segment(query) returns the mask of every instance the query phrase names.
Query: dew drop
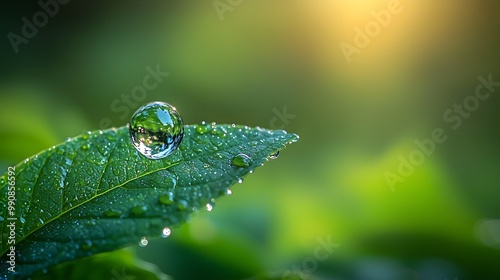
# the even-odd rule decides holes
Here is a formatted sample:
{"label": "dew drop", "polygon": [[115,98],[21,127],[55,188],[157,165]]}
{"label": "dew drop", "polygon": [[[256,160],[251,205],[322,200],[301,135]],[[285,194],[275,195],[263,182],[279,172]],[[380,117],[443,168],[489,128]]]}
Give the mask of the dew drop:
{"label": "dew drop", "polygon": [[170,236],[171,234],[171,229],[167,227],[166,227],[164,228],[163,228],[161,236],[164,238],[166,238]]}
{"label": "dew drop", "polygon": [[165,205],[169,205],[173,203],[174,201],[174,196],[172,192],[168,192],[170,193],[159,196],[159,202]]}
{"label": "dew drop", "polygon": [[20,217],[19,219],[22,224],[26,223],[25,222],[25,218],[24,217]]}
{"label": "dew drop", "polygon": [[240,184],[243,183],[243,179],[242,178],[238,178],[237,182]]}
{"label": "dew drop", "polygon": [[200,134],[202,135],[203,134],[207,133],[209,130],[209,128],[204,121],[203,121],[201,125],[197,125],[196,127],[196,131]]}
{"label": "dew drop", "polygon": [[147,207],[145,206],[135,206],[131,208],[131,213],[136,216],[139,216],[145,213],[147,209]]}
{"label": "dew drop", "polygon": [[278,152],[277,150],[276,152],[269,155],[269,158],[273,160],[278,158],[280,154],[279,150]]}
{"label": "dew drop", "polygon": [[215,205],[215,203],[211,202],[209,203],[207,203],[206,206],[207,211],[211,212],[213,209]]}
{"label": "dew drop", "polygon": [[235,166],[236,167],[248,167],[252,164],[251,159],[248,155],[244,154],[238,154],[231,159],[231,165]]}
{"label": "dew drop", "polygon": [[142,248],[143,247],[147,246],[149,242],[148,241],[146,237],[142,237],[140,241],[139,240],[139,244]]}
{"label": "dew drop", "polygon": [[188,204],[187,201],[183,200],[180,200],[177,204],[177,208],[180,210],[186,210],[188,208]]}
{"label": "dew drop", "polygon": [[160,159],[167,156],[177,149],[184,135],[184,130],[183,121],[181,117],[174,107],[164,102],[153,102],[145,105],[138,109],[133,115],[130,121],[129,126],[130,137],[133,145],[141,154],[150,159]]}
{"label": "dew drop", "polygon": [[109,209],[103,213],[106,217],[119,217],[121,216],[121,212],[119,211],[114,210],[110,209]]}
{"label": "dew drop", "polygon": [[90,134],[91,136],[91,133],[92,132],[88,131],[86,133],[82,135],[82,139],[86,140],[86,138],[87,140]]}
{"label": "dew drop", "polygon": [[92,246],[93,244],[91,240],[85,240],[85,241],[81,246],[82,249],[84,250],[88,250],[92,249]]}
{"label": "dew drop", "polygon": [[39,218],[39,221],[42,226],[44,223],[43,219]]}
{"label": "dew drop", "polygon": [[228,188],[228,189],[225,190],[225,195],[228,196],[232,195],[232,190]]}

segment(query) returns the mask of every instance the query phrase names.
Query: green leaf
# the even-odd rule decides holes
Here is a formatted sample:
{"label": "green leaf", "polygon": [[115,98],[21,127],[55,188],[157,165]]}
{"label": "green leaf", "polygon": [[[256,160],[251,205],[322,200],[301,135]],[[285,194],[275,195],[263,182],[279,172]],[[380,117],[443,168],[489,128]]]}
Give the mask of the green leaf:
{"label": "green leaf", "polygon": [[[285,144],[295,142],[299,137],[281,130],[275,131],[231,125],[185,125],[185,136],[179,148],[166,158],[155,160],[145,158],[132,146],[127,127],[84,134],[42,152],[15,166],[15,174],[4,174],[0,179],[1,272],[7,271],[10,251],[11,223],[15,223],[15,272],[21,276],[26,276],[56,264],[102,252],[110,251],[139,242],[143,237],[152,238],[160,236],[164,228],[170,228],[185,222],[193,212],[213,202],[215,198],[228,193],[228,188],[249,172],[262,164],[271,154],[284,148]],[[10,183],[15,179],[15,204],[12,209],[8,208],[9,202]]]}
{"label": "green leaf", "polygon": [[160,271],[159,268],[152,264],[139,259],[129,250],[118,250],[111,252],[98,254],[93,256],[80,259],[76,261],[67,262],[52,267],[45,273],[38,273],[31,278],[34,280],[85,280],[89,279],[96,280],[161,280],[167,280],[172,279]]}

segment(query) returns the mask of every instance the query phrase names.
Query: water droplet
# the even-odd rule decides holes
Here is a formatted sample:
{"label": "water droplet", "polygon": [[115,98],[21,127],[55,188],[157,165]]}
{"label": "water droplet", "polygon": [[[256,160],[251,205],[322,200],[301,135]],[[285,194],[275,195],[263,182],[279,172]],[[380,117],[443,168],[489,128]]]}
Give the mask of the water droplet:
{"label": "water droplet", "polygon": [[213,209],[215,205],[215,204],[214,202],[210,202],[206,204],[206,207],[207,211],[211,212]]}
{"label": "water droplet", "polygon": [[1,215],[0,218],[0,222],[4,221],[4,219]]}
{"label": "water droplet", "polygon": [[181,117],[174,107],[166,103],[160,102],[154,102],[145,105],[138,109],[133,115],[129,124],[129,131],[133,146],[142,154],[146,157],[152,159],[160,159],[167,156],[177,149],[182,140],[184,133],[183,121]]}
{"label": "water droplet", "polygon": [[82,150],[87,150],[88,149],[88,145],[85,144],[81,146]]}
{"label": "water droplet", "polygon": [[196,127],[196,131],[200,134],[204,134],[209,131],[209,126],[204,122],[203,121],[201,125],[197,125]]}
{"label": "water droplet", "polygon": [[174,194],[172,192],[168,192],[170,193],[159,196],[159,202],[163,204],[168,205],[172,204],[174,201]]}
{"label": "water droplet", "polygon": [[82,249],[84,250],[88,250],[92,249],[92,246],[93,244],[91,240],[85,240],[85,241],[81,246]]}
{"label": "water droplet", "polygon": [[170,236],[171,234],[171,229],[167,227],[166,227],[164,228],[163,228],[161,236],[164,238],[166,238]]}
{"label": "water droplet", "polygon": [[238,178],[237,182],[240,184],[243,183],[243,179],[242,178]]}
{"label": "water droplet", "polygon": [[269,158],[273,160],[278,158],[280,153],[281,152],[277,151],[276,152],[269,155]]}
{"label": "water droplet", "polygon": [[225,194],[226,196],[230,196],[232,194],[232,190],[228,188],[228,189],[225,190]]}
{"label": "water droplet", "polygon": [[121,216],[121,212],[119,211],[114,210],[110,209],[109,209],[103,213],[106,217],[119,217]]}
{"label": "water droplet", "polygon": [[186,210],[188,207],[188,203],[184,200],[180,200],[177,205],[177,208],[180,210]]}
{"label": "water droplet", "polygon": [[148,241],[146,237],[142,237],[140,241],[139,240],[139,244],[142,248],[143,247],[147,246],[149,242]]}
{"label": "water droplet", "polygon": [[82,139],[86,140],[86,138],[87,140],[90,134],[91,136],[91,133],[92,132],[88,131],[82,135]]}
{"label": "water droplet", "polygon": [[145,206],[135,206],[131,208],[131,213],[136,216],[139,216],[145,213],[147,209],[147,207]]}
{"label": "water droplet", "polygon": [[248,155],[244,154],[239,154],[235,156],[234,156],[231,161],[231,165],[235,166],[236,167],[248,167],[252,164],[251,159]]}
{"label": "water droplet", "polygon": [[25,222],[25,218],[24,217],[20,217],[19,219],[22,224],[26,223]]}
{"label": "water droplet", "polygon": [[42,226],[44,223],[43,219],[39,218],[39,221]]}

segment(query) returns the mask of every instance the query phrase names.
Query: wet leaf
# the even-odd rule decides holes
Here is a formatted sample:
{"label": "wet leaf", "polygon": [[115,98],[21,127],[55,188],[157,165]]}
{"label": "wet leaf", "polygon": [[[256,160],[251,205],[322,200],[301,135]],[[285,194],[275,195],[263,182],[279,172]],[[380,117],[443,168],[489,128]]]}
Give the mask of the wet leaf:
{"label": "wet leaf", "polygon": [[[7,271],[10,248],[9,239],[11,228],[8,224],[15,223],[16,274],[26,276],[56,264],[138,243],[146,244],[148,238],[160,237],[166,227],[172,228],[186,221],[191,214],[217,198],[228,193],[228,188],[249,172],[262,164],[272,154],[284,148],[287,143],[295,142],[299,137],[281,130],[273,131],[257,128],[227,125],[185,125],[185,135],[180,147],[167,157],[159,160],[147,159],[132,146],[127,127],[86,133],[40,153],[15,166],[15,176],[10,179],[6,172],[0,180],[1,270]],[[9,182],[15,177],[15,205],[13,214],[8,207],[9,193]],[[234,164],[234,158],[246,155],[245,164]]]}

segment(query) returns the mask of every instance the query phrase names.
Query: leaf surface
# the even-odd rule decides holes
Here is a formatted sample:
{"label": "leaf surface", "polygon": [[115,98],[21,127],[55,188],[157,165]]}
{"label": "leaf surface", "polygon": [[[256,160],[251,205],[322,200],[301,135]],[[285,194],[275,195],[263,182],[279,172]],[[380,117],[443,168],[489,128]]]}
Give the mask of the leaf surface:
{"label": "leaf surface", "polygon": [[[22,277],[59,263],[103,252],[110,251],[139,242],[143,238],[159,237],[164,229],[174,227],[186,221],[192,213],[213,203],[217,197],[228,194],[229,187],[238,182],[240,178],[266,161],[269,155],[284,148],[287,143],[295,142],[299,136],[280,130],[274,131],[243,126],[225,125],[185,125],[185,136],[179,148],[166,158],[155,160],[145,158],[132,146],[127,127],[86,133],[42,152],[15,166],[15,177],[5,173],[0,179],[1,271],[7,271],[10,248],[11,223],[15,223],[16,274]],[[15,208],[9,210],[9,184],[15,178]]]}

